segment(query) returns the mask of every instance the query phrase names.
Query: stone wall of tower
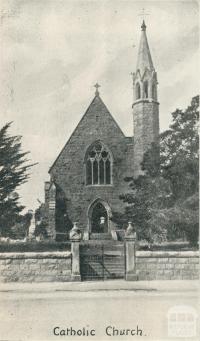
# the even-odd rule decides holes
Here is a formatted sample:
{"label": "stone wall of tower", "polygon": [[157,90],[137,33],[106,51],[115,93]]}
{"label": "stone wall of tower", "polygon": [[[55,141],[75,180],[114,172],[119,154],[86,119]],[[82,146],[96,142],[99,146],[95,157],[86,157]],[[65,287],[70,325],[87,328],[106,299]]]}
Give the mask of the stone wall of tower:
{"label": "stone wall of tower", "polygon": [[133,111],[134,133],[134,165],[133,163],[134,171],[134,176],[136,177],[142,173],[141,168],[141,164],[143,160],[144,153],[148,150],[152,142],[159,143],[159,104],[158,102],[146,100],[142,99],[142,100],[138,101],[133,104]]}
{"label": "stone wall of tower", "polygon": [[144,19],[141,28],[142,29],[138,53],[138,58],[136,67],[136,71],[133,75],[133,92],[134,96],[133,111],[134,133],[134,163],[133,165],[135,178],[142,173],[141,164],[145,153],[151,145],[152,142],[159,143],[159,104],[157,101],[157,74],[154,67],[148,43],[146,32],[146,27]]}

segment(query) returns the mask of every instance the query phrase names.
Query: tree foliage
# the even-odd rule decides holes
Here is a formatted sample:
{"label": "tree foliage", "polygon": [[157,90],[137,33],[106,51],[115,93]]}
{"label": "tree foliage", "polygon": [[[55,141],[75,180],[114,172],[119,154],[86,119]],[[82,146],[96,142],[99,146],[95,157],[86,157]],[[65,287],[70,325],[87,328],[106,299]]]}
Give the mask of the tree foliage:
{"label": "tree foliage", "polygon": [[5,231],[5,234],[10,236],[9,237],[12,239],[23,239],[27,237],[31,219],[32,218],[32,214],[28,212],[24,214],[17,214],[13,225],[11,228],[11,230]]}
{"label": "tree foliage", "polygon": [[34,233],[35,236],[42,236],[43,239],[47,238],[48,219],[46,208],[44,203],[41,203],[39,207],[39,208],[36,209],[35,214],[36,227]]}
{"label": "tree foliage", "polygon": [[165,178],[170,180],[175,201],[176,200],[183,200],[194,194],[198,189],[198,165],[199,159],[198,155],[199,151],[198,125],[199,115],[199,96],[197,96],[192,99],[191,104],[185,111],[177,109],[172,115],[173,120],[170,129],[161,134],[161,161],[162,173]]}
{"label": "tree foliage", "polygon": [[9,235],[11,231],[11,227],[19,220],[19,216],[20,212],[25,208],[19,204],[19,196],[16,192],[17,188],[28,180],[29,176],[29,169],[34,165],[29,163],[27,156],[29,152],[22,152],[21,147],[21,136],[10,136],[8,133],[11,123],[7,123],[0,131],[0,233],[3,235]]}
{"label": "tree foliage", "polygon": [[[183,232],[187,238],[192,244],[196,244],[198,240],[198,202],[199,180],[198,172],[199,158],[199,140],[198,133],[199,111],[199,96],[195,96],[192,100],[190,104],[185,111],[177,109],[172,115],[173,120],[169,130],[165,132],[161,135],[161,154],[162,158],[161,162],[162,168],[162,176],[169,181],[172,189],[173,199],[171,207],[165,212],[166,219],[168,226],[173,226],[179,233]],[[170,227],[168,229],[170,232]]]}
{"label": "tree foliage", "polygon": [[121,226],[130,219],[136,226],[139,238],[152,242],[156,240],[160,241],[167,237],[172,238],[185,235],[192,244],[196,244],[198,239],[198,160],[199,142],[198,138],[199,100],[199,95],[192,99],[191,103],[186,110],[182,110],[178,109],[172,113],[172,123],[169,129],[160,135],[160,146],[152,144],[150,149],[145,153],[142,165],[144,173],[136,179],[132,178],[124,179],[130,183],[130,191],[120,197],[126,204],[125,210],[124,214],[114,214],[113,220]]}

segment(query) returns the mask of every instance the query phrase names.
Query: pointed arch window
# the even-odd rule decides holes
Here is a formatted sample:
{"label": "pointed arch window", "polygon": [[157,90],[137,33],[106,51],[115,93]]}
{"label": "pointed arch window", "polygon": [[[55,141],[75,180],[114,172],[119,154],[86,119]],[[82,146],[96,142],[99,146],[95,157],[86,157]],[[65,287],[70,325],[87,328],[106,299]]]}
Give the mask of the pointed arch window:
{"label": "pointed arch window", "polygon": [[148,98],[148,81],[145,81],[144,84],[144,98]]}
{"label": "pointed arch window", "polygon": [[156,86],[154,82],[152,85],[152,98],[156,100]]}
{"label": "pointed arch window", "polygon": [[136,85],[136,99],[140,99],[141,97],[141,92],[140,85],[138,82]]}
{"label": "pointed arch window", "polygon": [[108,147],[104,146],[101,142],[96,142],[96,143],[92,145],[89,149],[86,154],[86,184],[89,185],[108,185],[112,184],[112,158],[111,154],[107,148]]}

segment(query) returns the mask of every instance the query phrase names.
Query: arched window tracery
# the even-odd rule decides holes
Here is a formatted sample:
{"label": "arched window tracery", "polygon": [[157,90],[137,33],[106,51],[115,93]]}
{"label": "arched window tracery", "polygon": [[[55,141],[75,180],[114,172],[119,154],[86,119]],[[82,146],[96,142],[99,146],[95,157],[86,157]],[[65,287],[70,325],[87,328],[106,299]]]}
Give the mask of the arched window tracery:
{"label": "arched window tracery", "polygon": [[99,141],[90,147],[86,154],[86,184],[89,185],[108,185],[112,184],[112,159],[111,154],[107,148],[100,142]]}
{"label": "arched window tracery", "polygon": [[148,81],[145,81],[144,84],[144,98],[148,98]]}
{"label": "arched window tracery", "polygon": [[156,99],[156,87],[154,82],[152,85],[152,97],[155,101]]}
{"label": "arched window tracery", "polygon": [[138,82],[136,85],[136,99],[140,99],[141,97],[141,90],[140,85]]}

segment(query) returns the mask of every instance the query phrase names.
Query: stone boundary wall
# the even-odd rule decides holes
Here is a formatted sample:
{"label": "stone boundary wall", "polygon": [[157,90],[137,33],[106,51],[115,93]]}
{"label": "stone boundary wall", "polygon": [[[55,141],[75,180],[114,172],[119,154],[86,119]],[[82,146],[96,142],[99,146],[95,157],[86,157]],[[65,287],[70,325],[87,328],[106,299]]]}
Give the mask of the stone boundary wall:
{"label": "stone boundary wall", "polygon": [[47,282],[60,281],[64,282],[67,281],[71,281],[71,277],[72,261],[71,252],[26,252],[24,253],[0,253],[0,282]]}
{"label": "stone boundary wall", "polygon": [[179,252],[171,251],[167,252],[159,251],[136,251],[136,271],[139,280],[180,280],[199,279],[199,251],[183,251]]}
{"label": "stone boundary wall", "polygon": [[[79,253],[76,257],[73,251],[74,261],[72,263],[72,252],[36,252],[14,253],[0,253],[0,282],[49,282],[60,281],[65,282],[69,281],[80,280],[80,278],[76,279],[74,276],[75,270],[79,271],[79,263],[77,269],[73,270],[73,269],[76,264],[75,260],[79,260]],[[136,251],[136,272],[138,280],[170,280],[199,279],[199,252],[186,251],[180,252],[147,251],[146,251]]]}

